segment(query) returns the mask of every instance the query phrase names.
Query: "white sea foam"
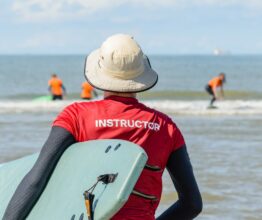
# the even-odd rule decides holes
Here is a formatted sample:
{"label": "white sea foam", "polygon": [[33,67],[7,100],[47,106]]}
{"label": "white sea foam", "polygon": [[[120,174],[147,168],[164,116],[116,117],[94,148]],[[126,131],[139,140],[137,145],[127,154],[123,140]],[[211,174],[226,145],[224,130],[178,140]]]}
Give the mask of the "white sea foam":
{"label": "white sea foam", "polygon": [[[182,101],[178,100],[148,100],[142,102],[150,107],[154,108],[169,114],[190,115],[251,115],[255,114],[262,115],[262,101],[258,100],[248,100],[250,101],[242,100],[233,100],[219,101],[215,103],[218,108],[214,109],[208,109],[207,107],[209,103],[207,100]],[[50,102],[43,102],[21,101],[10,101],[0,100],[0,114],[11,113],[36,112],[58,112],[68,105],[74,102],[80,100],[69,100]]]}
{"label": "white sea foam", "polygon": [[218,108],[212,109],[208,109],[209,101],[204,100],[184,101],[166,100],[161,101],[146,101],[145,104],[149,106],[157,109],[164,112],[172,114],[193,115],[245,115],[262,114],[262,101],[254,100],[248,100],[250,101],[242,100],[233,100],[219,101],[214,104]]}
{"label": "white sea foam", "polygon": [[73,102],[71,101],[62,101],[48,102],[42,101],[44,102],[23,101],[10,101],[0,100],[0,114],[3,113],[14,113],[33,112],[56,112],[61,110],[66,106]]}

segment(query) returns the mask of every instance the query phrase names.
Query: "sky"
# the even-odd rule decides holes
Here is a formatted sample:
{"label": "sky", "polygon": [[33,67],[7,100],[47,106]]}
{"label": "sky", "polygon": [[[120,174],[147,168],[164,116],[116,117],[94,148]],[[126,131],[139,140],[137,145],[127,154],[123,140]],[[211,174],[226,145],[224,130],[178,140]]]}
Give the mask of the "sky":
{"label": "sky", "polygon": [[224,53],[237,54],[262,54],[262,0],[5,0],[0,0],[0,54],[86,54],[99,47],[108,36],[118,33],[124,33],[132,35],[138,42],[146,54],[165,54],[169,55],[176,54],[212,54],[217,47]]}

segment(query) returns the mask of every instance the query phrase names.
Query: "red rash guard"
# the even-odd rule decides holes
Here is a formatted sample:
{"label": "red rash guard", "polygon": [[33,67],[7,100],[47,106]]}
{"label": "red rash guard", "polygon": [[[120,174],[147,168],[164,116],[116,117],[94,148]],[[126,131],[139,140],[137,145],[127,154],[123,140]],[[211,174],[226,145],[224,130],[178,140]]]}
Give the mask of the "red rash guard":
{"label": "red rash guard", "polygon": [[154,214],[161,198],[162,186],[162,175],[169,157],[172,152],[182,147],[185,143],[182,135],[180,131],[168,116],[164,114],[139,103],[137,99],[115,96],[111,96],[100,101],[75,103],[65,108],[57,117],[53,125],[62,127],[69,131],[75,138],[79,142],[97,139],[121,139],[130,141],[139,145],[145,150],[149,158],[147,164],[160,167],[162,170],[157,172],[144,169],[135,187],[136,190],[145,194],[153,195],[157,197],[159,201],[152,201],[133,195],[130,196],[128,201],[124,206],[112,219],[115,220],[122,220],[127,219],[132,220],[136,219],[151,220],[155,219]]}

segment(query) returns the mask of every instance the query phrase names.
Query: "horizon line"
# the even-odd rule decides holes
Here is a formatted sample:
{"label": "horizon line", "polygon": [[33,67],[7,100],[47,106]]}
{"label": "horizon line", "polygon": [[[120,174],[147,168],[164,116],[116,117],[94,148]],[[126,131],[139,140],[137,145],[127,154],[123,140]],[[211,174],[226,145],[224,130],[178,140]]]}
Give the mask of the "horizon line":
{"label": "horizon line", "polygon": [[[221,54],[217,55],[210,53],[173,53],[175,54],[167,53],[151,53],[145,55],[152,56],[206,56],[221,57],[240,56],[262,56],[262,53],[247,53],[225,54]],[[88,56],[89,54],[88,52],[87,54],[81,53],[9,53],[11,54],[5,53],[0,53],[0,56]]]}

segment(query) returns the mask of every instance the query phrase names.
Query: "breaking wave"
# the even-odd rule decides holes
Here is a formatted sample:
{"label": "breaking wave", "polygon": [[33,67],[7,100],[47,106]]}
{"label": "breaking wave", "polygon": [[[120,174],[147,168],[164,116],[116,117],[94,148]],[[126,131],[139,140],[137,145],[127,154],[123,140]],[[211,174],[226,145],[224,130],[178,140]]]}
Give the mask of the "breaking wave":
{"label": "breaking wave", "polygon": [[[144,100],[143,103],[150,107],[164,112],[168,114],[191,115],[250,115],[257,114],[262,115],[262,101],[258,100],[230,100],[220,101],[216,102],[216,109],[208,109],[207,107],[210,101],[206,100],[148,100]],[[24,101],[20,100],[13,100],[9,101],[5,100],[0,100],[0,114],[12,113],[35,112],[33,113],[42,112],[58,112],[68,105],[76,101],[81,102],[78,100],[71,100],[57,101],[35,102],[27,100]]]}

